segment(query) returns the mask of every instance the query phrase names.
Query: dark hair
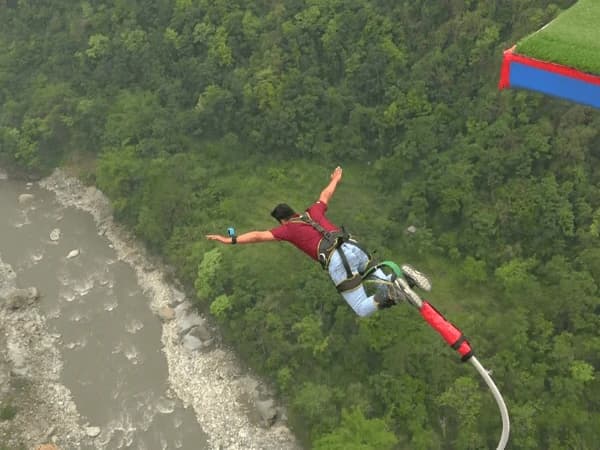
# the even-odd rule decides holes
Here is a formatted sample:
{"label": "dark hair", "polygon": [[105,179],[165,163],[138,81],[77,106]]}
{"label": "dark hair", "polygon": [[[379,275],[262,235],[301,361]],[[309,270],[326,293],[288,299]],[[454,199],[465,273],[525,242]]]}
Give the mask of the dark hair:
{"label": "dark hair", "polygon": [[294,210],[288,205],[284,203],[281,203],[276,206],[271,213],[271,216],[281,223],[282,220],[287,220],[296,214]]}

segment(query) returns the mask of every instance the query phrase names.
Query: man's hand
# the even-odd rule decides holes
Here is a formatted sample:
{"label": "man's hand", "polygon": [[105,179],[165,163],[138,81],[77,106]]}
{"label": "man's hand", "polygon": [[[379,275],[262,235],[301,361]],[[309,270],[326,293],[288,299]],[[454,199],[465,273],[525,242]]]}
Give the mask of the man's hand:
{"label": "man's hand", "polygon": [[339,166],[337,166],[332,173],[330,177],[331,180],[336,182],[336,183],[340,181],[342,177],[342,172],[343,174],[342,168]]}
{"label": "man's hand", "polygon": [[328,204],[335,191],[336,188],[342,177],[342,168],[338,165],[331,174],[329,184],[324,188],[319,197],[319,201],[323,203]]}
{"label": "man's hand", "polygon": [[227,237],[222,235],[212,234],[208,234],[207,236],[206,234],[206,239],[220,242],[224,244],[230,244],[233,242],[232,241],[231,237]]}

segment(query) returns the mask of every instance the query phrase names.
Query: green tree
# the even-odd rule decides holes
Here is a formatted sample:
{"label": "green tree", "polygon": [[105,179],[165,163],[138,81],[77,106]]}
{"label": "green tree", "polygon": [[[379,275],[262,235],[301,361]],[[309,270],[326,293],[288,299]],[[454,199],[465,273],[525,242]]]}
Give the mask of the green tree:
{"label": "green tree", "polygon": [[444,406],[450,408],[458,423],[456,428],[458,431],[456,436],[452,438],[455,447],[463,449],[476,449],[485,447],[485,441],[478,428],[478,419],[480,415],[481,405],[481,394],[478,389],[477,385],[472,378],[462,377],[458,377],[455,381],[452,387],[445,391],[438,399],[440,406]]}
{"label": "green tree", "polygon": [[497,93],[498,58],[505,46],[544,25],[575,0],[434,2],[430,1],[321,0],[278,2],[230,0],[144,0],[109,2],[41,2],[0,0],[0,155],[4,164],[42,172],[62,163],[89,173],[113,204],[115,217],[175,268],[175,274],[218,319],[224,335],[256,372],[274,381],[290,407],[290,419],[308,447],[320,442],[359,444],[353,430],[376,430],[365,446],[390,433],[396,436],[376,445],[425,449],[491,447],[498,430],[497,410],[480,386],[467,383],[464,366],[455,365],[450,352],[409,308],[394,308],[360,321],[311,260],[299,258],[293,248],[278,245],[217,247],[203,236],[233,225],[240,231],[270,228],[268,210],[282,200],[300,208],[313,201],[327,175],[325,166],[343,165],[347,175],[328,212],[335,223],[344,224],[382,258],[408,261],[429,271],[435,282],[431,300],[462,327],[493,369],[514,417],[511,444],[517,448],[594,448],[599,436],[597,313],[600,272],[597,239],[600,234],[599,114],[592,110],[524,92]]}
{"label": "green tree", "polygon": [[196,291],[199,298],[206,301],[212,297],[219,294],[217,288],[219,285],[219,272],[221,268],[222,255],[219,249],[215,248],[215,249],[205,252],[203,259],[198,268],[198,275],[195,284]]}
{"label": "green tree", "polygon": [[343,410],[340,426],[331,432],[317,439],[313,448],[317,450],[390,450],[395,446],[398,441],[394,434],[390,432],[384,420],[380,419],[366,419],[360,409],[354,409],[349,411]]}
{"label": "green tree", "polygon": [[338,419],[337,409],[335,403],[332,389],[325,385],[309,382],[305,382],[296,393],[292,402],[293,411],[301,415],[311,431],[315,434],[332,429]]}

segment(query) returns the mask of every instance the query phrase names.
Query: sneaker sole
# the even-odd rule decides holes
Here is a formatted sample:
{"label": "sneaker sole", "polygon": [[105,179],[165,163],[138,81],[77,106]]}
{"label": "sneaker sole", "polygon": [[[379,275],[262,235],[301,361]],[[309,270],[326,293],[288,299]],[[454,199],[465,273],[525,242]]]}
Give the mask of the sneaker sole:
{"label": "sneaker sole", "polygon": [[397,287],[404,293],[405,300],[420,310],[423,304],[422,300],[409,286],[406,280],[401,278],[397,278],[394,282]]}
{"label": "sneaker sole", "polygon": [[416,286],[423,290],[427,292],[431,292],[431,283],[425,275],[409,265],[402,265],[401,270],[410,278],[415,282]]}

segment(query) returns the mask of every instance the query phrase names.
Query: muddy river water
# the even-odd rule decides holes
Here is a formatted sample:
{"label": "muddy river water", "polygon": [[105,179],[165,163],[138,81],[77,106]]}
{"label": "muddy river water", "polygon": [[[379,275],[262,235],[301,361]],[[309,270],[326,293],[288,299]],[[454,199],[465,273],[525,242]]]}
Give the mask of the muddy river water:
{"label": "muddy river water", "polygon": [[56,173],[41,183],[27,183],[0,176],[0,259],[14,270],[19,286],[36,286],[42,295],[37,305],[45,320],[48,334],[55,336],[60,356],[60,382],[69,391],[76,406],[80,426],[87,438],[79,443],[79,448],[186,449],[296,449],[297,444],[283,421],[271,426],[264,426],[246,401],[261,384],[239,367],[232,352],[218,345],[190,349],[181,343],[182,326],[174,320],[166,321],[156,313],[160,309],[174,312],[190,311],[183,294],[165,283],[160,270],[146,261],[143,251],[121,234],[108,215],[106,199],[95,189],[87,188],[60,172]]}

